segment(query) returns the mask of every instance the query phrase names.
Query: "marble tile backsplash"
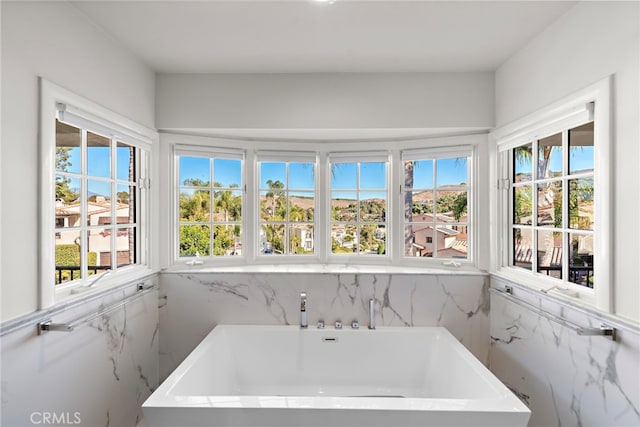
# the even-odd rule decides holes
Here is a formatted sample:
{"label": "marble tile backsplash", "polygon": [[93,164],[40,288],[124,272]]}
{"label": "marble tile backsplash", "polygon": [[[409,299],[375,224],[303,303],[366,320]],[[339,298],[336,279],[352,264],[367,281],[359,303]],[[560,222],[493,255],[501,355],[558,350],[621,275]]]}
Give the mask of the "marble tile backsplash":
{"label": "marble tile backsplash", "polygon": [[488,278],[482,275],[384,274],[362,273],[234,273],[195,272],[191,273],[160,273],[160,378],[165,379],[209,332],[216,324],[264,324],[299,325],[300,293],[304,291],[308,297],[308,322],[311,328],[322,318],[330,328],[336,320],[342,320],[346,328],[356,319],[364,328],[368,323],[368,302],[371,297],[375,299],[377,326],[446,326],[483,364],[488,362],[489,307]]}
{"label": "marble tile backsplash", "polygon": [[[158,287],[112,312],[106,314],[71,332],[48,332],[38,337],[33,321],[2,336],[1,360],[2,378],[2,410],[1,425],[14,427],[35,425],[136,426],[142,417],[141,404],[158,385]],[[58,323],[68,322],[99,309],[135,293],[137,283],[77,307],[54,313],[53,320]],[[157,277],[147,280],[147,286],[157,282]]]}
{"label": "marble tile backsplash", "polygon": [[[514,294],[537,307],[542,306],[550,313],[560,314],[574,323],[586,327],[599,327],[602,322],[618,328],[617,342],[602,336],[580,336],[573,330],[549,319],[498,294],[491,294],[491,338],[490,363],[491,370],[529,406],[532,411],[529,427],[577,426],[628,427],[640,425],[640,336],[636,328],[613,323],[611,319],[577,309],[521,287],[514,287]],[[514,284],[493,278],[495,287]]]}

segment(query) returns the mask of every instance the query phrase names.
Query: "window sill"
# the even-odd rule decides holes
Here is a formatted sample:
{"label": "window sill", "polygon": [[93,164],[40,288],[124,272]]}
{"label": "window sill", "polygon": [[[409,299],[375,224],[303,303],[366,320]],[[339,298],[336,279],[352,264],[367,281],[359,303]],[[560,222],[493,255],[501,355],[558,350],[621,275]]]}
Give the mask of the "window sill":
{"label": "window sill", "polygon": [[595,291],[592,289],[569,285],[556,279],[548,278],[541,274],[522,273],[512,268],[503,268],[491,273],[491,276],[518,284],[535,292],[578,307],[584,307],[606,313],[608,313],[596,306],[596,302]]}
{"label": "window sill", "polygon": [[157,272],[147,267],[139,266],[119,270],[117,273],[110,273],[106,276],[102,276],[97,279],[92,280],[100,280],[95,286],[89,287],[92,282],[88,280],[61,286],[55,290],[55,304],[51,307],[55,307],[61,303],[74,302],[82,299],[87,296],[105,293],[122,285],[127,285],[133,282],[146,279]]}
{"label": "window sill", "polygon": [[162,273],[261,273],[281,274],[286,273],[307,274],[410,274],[447,275],[479,275],[484,276],[488,273],[468,264],[463,264],[457,267],[440,265],[435,265],[422,267],[390,265],[380,265],[332,263],[298,264],[293,263],[285,264],[223,265],[208,264],[204,263],[200,265],[187,265],[183,262],[178,262],[168,268],[162,269]]}
{"label": "window sill", "polygon": [[[141,282],[145,282],[157,275],[157,272],[144,267],[144,274],[142,269],[136,269],[136,274],[119,275],[110,283],[106,281],[86,292],[70,295],[66,298],[62,298],[53,305],[40,310],[25,314],[1,323],[0,326],[0,337],[26,327],[34,328],[36,323],[40,322],[63,313],[69,310],[86,305],[99,300],[119,291],[123,291],[132,286]],[[65,292],[70,293],[68,289]]]}

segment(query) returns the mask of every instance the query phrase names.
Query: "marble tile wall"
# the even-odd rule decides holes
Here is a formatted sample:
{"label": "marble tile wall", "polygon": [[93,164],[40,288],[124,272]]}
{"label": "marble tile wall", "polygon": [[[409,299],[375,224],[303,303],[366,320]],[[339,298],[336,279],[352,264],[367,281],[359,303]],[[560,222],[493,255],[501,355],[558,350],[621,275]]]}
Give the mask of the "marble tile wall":
{"label": "marble tile wall", "polygon": [[160,380],[167,377],[216,324],[264,324],[295,325],[299,323],[300,292],[305,291],[308,296],[308,322],[312,328],[322,318],[330,328],[338,318],[347,326],[356,318],[364,328],[368,323],[368,300],[375,297],[377,326],[446,326],[483,364],[488,362],[489,340],[489,306],[488,279],[485,275],[383,274],[361,273],[348,274],[326,273],[164,273],[160,274]]}
{"label": "marble tile wall", "polygon": [[598,426],[607,427],[640,425],[640,335],[638,329],[618,322],[610,317],[586,311],[533,292],[509,282],[494,278],[491,287],[514,286],[514,295],[550,313],[560,315],[579,326],[598,327],[604,323],[618,328],[618,341],[600,336],[580,336],[573,330],[536,313],[535,311],[517,304],[500,294],[491,293],[491,338],[490,369],[527,404],[533,412],[528,426]]}
{"label": "marble tile wall", "polygon": [[[135,426],[142,417],[141,404],[158,385],[158,347],[159,341],[157,276],[145,281],[147,286],[155,284],[155,288],[120,308],[102,316],[71,332],[49,332],[40,336],[36,334],[36,324],[40,319],[28,321],[8,332],[4,323],[5,332],[1,338],[2,408],[0,425],[13,427],[38,425]],[[56,322],[69,322],[88,313],[93,313],[136,292],[137,283],[120,287],[117,291],[85,303],[81,306],[64,309],[53,313],[52,319]]]}

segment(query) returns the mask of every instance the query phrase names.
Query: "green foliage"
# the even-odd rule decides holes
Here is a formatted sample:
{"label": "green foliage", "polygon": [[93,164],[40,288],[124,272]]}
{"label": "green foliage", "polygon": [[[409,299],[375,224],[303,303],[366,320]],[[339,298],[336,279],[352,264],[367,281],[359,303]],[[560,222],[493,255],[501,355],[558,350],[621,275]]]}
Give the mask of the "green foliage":
{"label": "green foliage", "polygon": [[[80,266],[80,246],[73,244],[61,244],[59,245],[55,245],[55,265],[58,267]],[[89,268],[97,264],[97,252],[89,252],[87,255],[87,260]],[[67,270],[62,270],[62,283],[71,280],[71,272]],[[79,272],[75,272],[73,277],[76,279],[80,276]],[[58,276],[56,274],[56,281],[58,280]],[[88,273],[92,274],[93,272]]]}
{"label": "green foliage", "polygon": [[522,219],[528,216],[530,217],[532,213],[532,196],[531,187],[520,187],[525,191],[515,191],[514,212],[514,222],[518,224],[522,223]]}
{"label": "green foliage", "polygon": [[[61,200],[68,204],[74,202],[79,198],[79,193],[73,190],[69,187],[70,179],[62,176],[56,176],[55,185],[55,193],[56,200]],[[65,147],[61,148],[56,148],[56,171],[66,172],[71,165],[73,164],[69,161],[71,148],[69,147]]]}
{"label": "green foliage", "polygon": [[467,193],[466,191],[457,195],[453,203],[452,210],[455,220],[459,221],[462,216],[467,212]]}
{"label": "green foliage", "polygon": [[180,256],[194,256],[198,254],[201,256],[208,256],[210,253],[210,229],[208,225],[185,225],[180,227],[180,242],[179,246]]}

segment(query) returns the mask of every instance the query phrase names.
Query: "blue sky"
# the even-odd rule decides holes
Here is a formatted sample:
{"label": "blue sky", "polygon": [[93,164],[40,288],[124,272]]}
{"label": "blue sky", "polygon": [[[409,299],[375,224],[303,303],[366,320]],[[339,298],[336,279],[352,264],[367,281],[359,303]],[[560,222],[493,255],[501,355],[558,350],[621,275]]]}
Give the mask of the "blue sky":
{"label": "blue sky", "polygon": [[[87,172],[90,177],[111,178],[111,162],[110,149],[107,147],[87,147]],[[116,148],[116,180],[128,181],[129,161],[130,151],[128,146]],[[111,187],[109,182],[88,179],[88,195],[96,194],[110,197],[111,191]],[[81,170],[81,159],[79,147],[72,147],[69,153],[69,162],[72,164],[67,168],[67,172],[80,174]],[[79,180],[73,179],[70,184],[70,188],[79,189]],[[118,186],[117,191],[125,191],[126,186]]]}
{"label": "blue sky", "polygon": [[[211,159],[202,157],[184,157],[180,157],[179,172],[179,182],[182,186],[186,179],[199,179],[208,183],[211,179]],[[213,160],[213,182],[219,182],[224,187],[229,187],[235,183],[239,188],[242,184],[241,175],[241,161],[232,159],[223,159],[217,158]]]}
{"label": "blue sky", "polygon": [[[289,174],[287,183],[287,165],[283,162],[260,162],[259,173],[260,190],[265,190],[269,188],[267,180],[280,181],[291,191],[290,195],[310,196],[309,191],[315,191],[315,169],[313,163],[289,163]],[[458,184],[468,181],[467,172],[467,158],[418,161],[414,170],[414,188],[421,189],[433,188],[433,174],[434,164],[438,165],[436,180],[438,186]],[[385,162],[362,162],[360,166],[360,189],[362,199],[375,198],[386,199],[386,187],[387,166]],[[331,180],[332,198],[354,199],[358,187],[357,162],[350,163],[338,163],[333,166]],[[187,179],[200,179],[208,183],[211,173],[211,163],[208,158],[188,157],[181,157],[179,180],[181,184]],[[214,180],[228,186],[233,183],[239,184],[241,180],[241,166],[238,160],[215,159],[213,164]]]}
{"label": "blue sky", "polygon": [[[577,147],[570,147],[569,165],[570,169],[570,173],[574,173],[582,171],[593,170],[594,168],[594,146],[579,146]],[[559,147],[553,147],[550,156],[550,163],[549,167],[552,172],[562,172],[562,149]],[[515,174],[524,173],[532,174],[532,159],[529,157],[515,161]]]}

